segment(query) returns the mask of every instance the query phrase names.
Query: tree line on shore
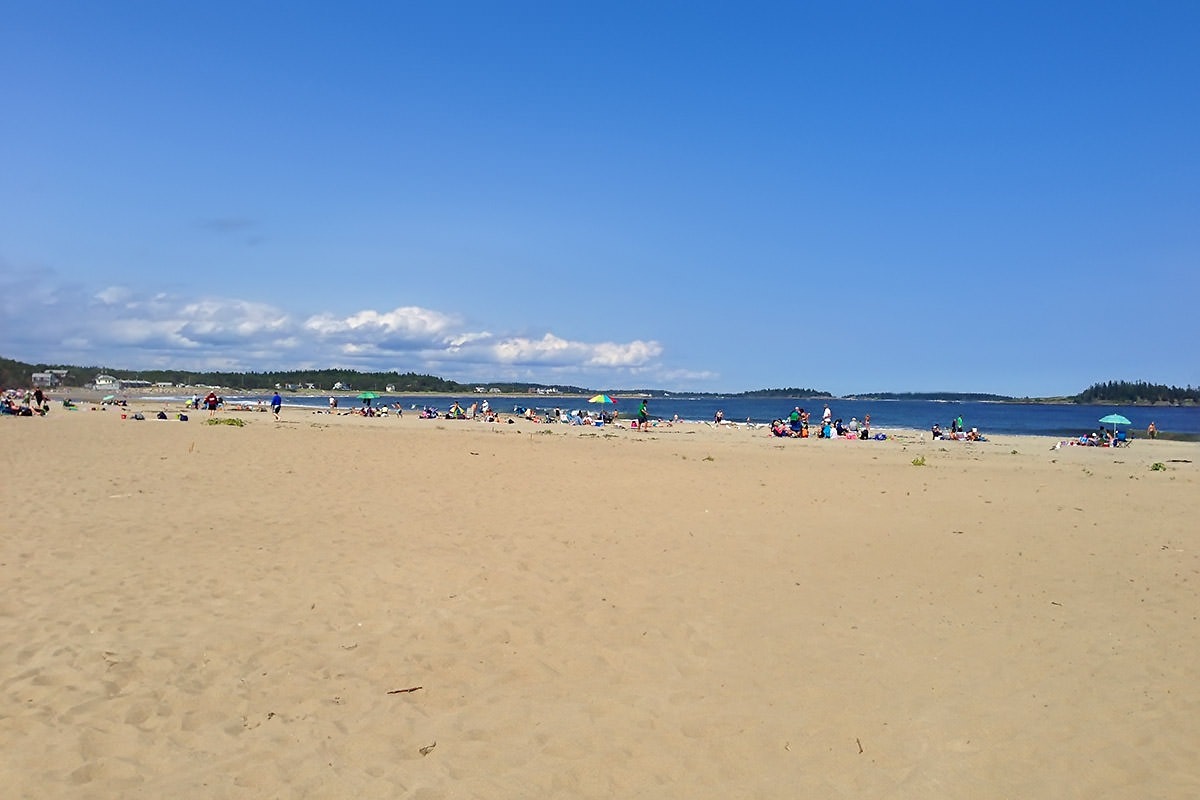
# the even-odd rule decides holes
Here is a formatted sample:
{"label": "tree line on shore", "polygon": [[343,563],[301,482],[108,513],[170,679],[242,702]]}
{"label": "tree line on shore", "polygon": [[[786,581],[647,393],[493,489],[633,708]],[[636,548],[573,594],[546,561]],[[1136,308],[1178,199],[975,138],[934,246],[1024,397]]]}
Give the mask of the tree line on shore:
{"label": "tree line on shore", "polygon": [[[276,386],[329,391],[339,382],[345,389],[383,391],[390,387],[394,393],[428,393],[457,394],[471,392],[480,385],[506,393],[523,393],[551,387],[541,384],[521,382],[466,384],[430,375],[411,372],[363,372],[347,369],[295,370],[256,372],[204,372],[181,370],[131,370],[115,368],[52,364],[32,364],[0,357],[0,387],[17,388],[31,386],[33,373],[63,370],[68,371],[67,385],[81,385],[92,382],[97,374],[108,374],[119,380],[134,380],[188,386],[218,386],[245,390],[270,389]],[[1200,404],[1200,388],[1171,386],[1140,381],[1107,381],[1093,384],[1077,395],[1053,398],[1019,398],[997,394],[948,392],[902,393],[885,392],[853,395],[858,399],[892,399],[1012,402],[1016,401],[1135,405],[1146,404]],[[756,390],[720,395],[742,397],[802,397],[833,398],[830,392],[813,389],[788,387]],[[576,386],[556,385],[554,389],[565,394],[585,394],[594,390]],[[660,396],[667,392],[647,389],[637,393]],[[710,392],[698,392],[696,396],[716,396]]]}

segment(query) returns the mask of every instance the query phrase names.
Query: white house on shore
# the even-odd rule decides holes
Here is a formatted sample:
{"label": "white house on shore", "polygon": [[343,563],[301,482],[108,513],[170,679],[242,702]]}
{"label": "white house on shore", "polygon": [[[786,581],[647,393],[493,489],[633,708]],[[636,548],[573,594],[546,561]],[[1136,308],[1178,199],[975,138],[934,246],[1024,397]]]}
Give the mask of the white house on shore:
{"label": "white house on shore", "polygon": [[93,381],[94,388],[98,390],[119,391],[121,387],[120,381],[113,376],[105,374],[98,374]]}

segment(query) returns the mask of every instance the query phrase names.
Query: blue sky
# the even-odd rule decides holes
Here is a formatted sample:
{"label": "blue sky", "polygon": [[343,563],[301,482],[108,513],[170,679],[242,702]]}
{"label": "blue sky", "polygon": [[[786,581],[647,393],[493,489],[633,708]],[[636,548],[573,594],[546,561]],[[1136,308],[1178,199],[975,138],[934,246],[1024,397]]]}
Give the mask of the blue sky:
{"label": "blue sky", "polygon": [[725,391],[796,385],[835,392],[952,390],[1056,396],[1111,378],[1200,385],[1196,307],[1200,277],[1200,3],[489,3],[131,2],[0,2],[0,355],[25,360],[152,368],[415,370],[471,382],[513,379],[610,389],[644,387]]}

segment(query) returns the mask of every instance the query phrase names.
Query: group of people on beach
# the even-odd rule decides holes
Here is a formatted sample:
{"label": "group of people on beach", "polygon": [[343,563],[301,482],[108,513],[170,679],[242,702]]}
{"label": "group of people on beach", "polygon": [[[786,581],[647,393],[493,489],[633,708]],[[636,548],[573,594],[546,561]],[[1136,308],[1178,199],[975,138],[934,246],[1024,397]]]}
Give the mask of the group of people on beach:
{"label": "group of people on beach", "polygon": [[34,416],[44,416],[49,411],[50,403],[40,386],[32,389],[27,389],[22,393],[12,389],[2,392],[0,399],[0,414],[29,417]]}
{"label": "group of people on beach", "polygon": [[938,423],[933,423],[931,430],[931,439],[936,440],[981,441],[988,441],[974,426],[967,432],[964,424],[962,415],[958,415],[951,420],[948,431],[941,428]]}
{"label": "group of people on beach", "polygon": [[[834,418],[829,405],[825,403],[816,437],[830,439],[837,438],[867,440],[872,439],[870,414],[865,414],[861,423],[856,417],[852,417],[849,423],[844,423],[843,418]],[[770,435],[783,438],[810,438],[810,413],[802,407],[796,406],[788,416],[786,422],[782,418],[773,420],[770,426]]]}

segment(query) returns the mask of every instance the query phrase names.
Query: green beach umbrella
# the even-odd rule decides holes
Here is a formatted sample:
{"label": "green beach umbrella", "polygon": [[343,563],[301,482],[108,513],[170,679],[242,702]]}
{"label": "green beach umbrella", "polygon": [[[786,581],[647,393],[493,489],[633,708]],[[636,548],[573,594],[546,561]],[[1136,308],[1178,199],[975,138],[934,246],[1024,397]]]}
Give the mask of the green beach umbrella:
{"label": "green beach umbrella", "polygon": [[358,393],[357,398],[359,399],[370,400],[377,399],[381,396],[374,392],[368,391]]}
{"label": "green beach umbrella", "polygon": [[1129,425],[1132,423],[1125,417],[1115,413],[1104,416],[1098,420],[1102,424],[1111,424],[1114,428],[1118,425]]}

